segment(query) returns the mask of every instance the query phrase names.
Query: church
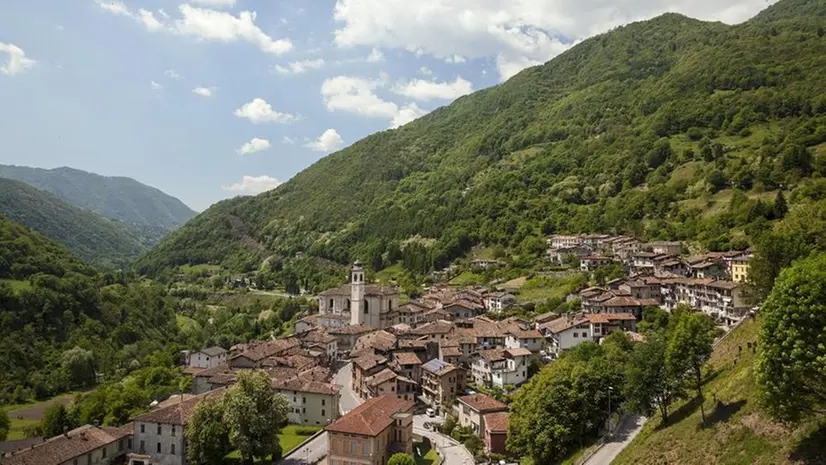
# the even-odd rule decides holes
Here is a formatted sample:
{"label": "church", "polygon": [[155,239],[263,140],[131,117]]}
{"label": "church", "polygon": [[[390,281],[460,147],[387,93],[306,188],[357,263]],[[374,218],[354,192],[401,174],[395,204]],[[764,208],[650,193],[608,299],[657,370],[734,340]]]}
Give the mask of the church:
{"label": "church", "polygon": [[353,265],[350,272],[350,283],[337,288],[324,291],[318,294],[319,313],[324,314],[339,314],[349,316],[351,325],[365,324],[377,328],[382,329],[393,325],[394,315],[399,303],[399,294],[396,288],[365,283],[365,272],[361,263],[357,260]]}

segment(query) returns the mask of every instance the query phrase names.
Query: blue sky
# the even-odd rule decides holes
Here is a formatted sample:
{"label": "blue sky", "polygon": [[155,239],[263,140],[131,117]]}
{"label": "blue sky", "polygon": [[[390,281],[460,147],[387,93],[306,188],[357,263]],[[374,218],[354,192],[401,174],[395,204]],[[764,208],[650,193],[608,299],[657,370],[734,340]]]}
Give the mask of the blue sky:
{"label": "blue sky", "polygon": [[523,68],[544,62],[585,38],[619,25],[674,10],[703,19],[735,23],[750,17],[769,4],[764,0],[629,0],[618,2],[603,0],[193,0],[7,0],[0,9],[0,163],[45,167],[69,166],[106,175],[129,176],[167,192],[200,211],[216,201],[239,194],[255,194],[274,187],[326,155],[372,133],[403,124],[467,93],[502,82]]}

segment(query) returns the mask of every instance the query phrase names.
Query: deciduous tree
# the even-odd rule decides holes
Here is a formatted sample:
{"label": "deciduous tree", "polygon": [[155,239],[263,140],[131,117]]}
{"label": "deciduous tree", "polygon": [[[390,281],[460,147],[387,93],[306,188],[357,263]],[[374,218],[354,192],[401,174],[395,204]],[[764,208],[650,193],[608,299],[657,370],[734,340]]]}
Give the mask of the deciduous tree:
{"label": "deciduous tree", "polygon": [[287,400],[273,390],[269,376],[262,371],[239,372],[237,383],[224,396],[224,420],[229,430],[229,439],[233,448],[238,449],[243,460],[251,464],[255,458],[264,459],[271,454],[274,460],[279,458],[282,451],[277,435],[287,421]]}
{"label": "deciduous tree", "polygon": [[10,420],[6,412],[0,409],[0,441],[5,441],[8,436],[10,430],[11,424]]}
{"label": "deciduous tree", "polygon": [[681,373],[675,373],[666,363],[667,335],[664,330],[647,332],[645,343],[636,344],[630,355],[626,371],[626,381],[623,392],[629,409],[645,415],[651,415],[654,410],[659,410],[663,425],[668,423],[668,409],[670,404],[684,393]]}
{"label": "deciduous tree", "polygon": [[185,431],[187,442],[187,455],[189,462],[195,465],[221,465],[225,456],[230,452],[229,431],[228,427],[224,420],[224,409],[221,399],[206,399],[198,404]]}
{"label": "deciduous tree", "polygon": [[822,254],[797,263],[780,274],[771,293],[761,309],[762,324],[758,340],[759,350],[756,362],[756,377],[760,390],[762,401],[769,412],[777,418],[792,421],[800,419],[814,412],[826,412],[826,254]]}
{"label": "deciduous tree", "polygon": [[416,465],[415,459],[411,456],[407,454],[401,453],[397,453],[390,457],[387,465]]}
{"label": "deciduous tree", "polygon": [[704,399],[702,387],[703,366],[711,355],[714,337],[714,323],[709,317],[701,313],[684,313],[680,317],[671,335],[666,352],[666,360],[667,370],[680,374],[688,380],[697,394],[700,401],[702,422],[705,423],[705,414],[703,405]]}

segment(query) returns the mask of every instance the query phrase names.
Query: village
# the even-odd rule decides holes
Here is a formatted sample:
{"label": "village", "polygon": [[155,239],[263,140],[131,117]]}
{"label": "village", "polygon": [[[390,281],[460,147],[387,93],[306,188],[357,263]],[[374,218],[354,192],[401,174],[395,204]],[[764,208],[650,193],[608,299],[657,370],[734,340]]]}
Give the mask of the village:
{"label": "village", "polygon": [[[448,465],[472,464],[475,457],[507,457],[508,396],[563,352],[589,340],[597,343],[616,331],[626,332],[633,341],[645,341],[636,328],[646,308],[657,307],[670,312],[681,306],[710,315],[722,328],[731,327],[754,310],[747,288],[750,252],[737,251],[686,256],[681,242],[640,242],[628,236],[593,235],[555,235],[547,238],[549,264],[576,266],[572,271],[589,275],[605,265],[621,265],[625,275],[597,286],[591,285],[565,297],[576,310],[566,313],[549,312],[526,318],[508,313],[516,304],[516,296],[504,290],[479,286],[456,287],[443,284],[431,285],[418,299],[404,300],[400,290],[390,285],[367,283],[364,265],[356,261],[349,270],[349,283],[317,294],[318,311],[299,318],[288,336],[223,347],[198,348],[181,354],[184,371],[193,378],[192,391],[165,399],[121,429],[87,425],[5,457],[6,465],[110,463],[180,465],[188,463],[183,430],[199,401],[222,394],[243,370],[263,370],[271,379],[272,388],[288,400],[290,424],[321,428],[284,458],[290,463],[339,465],[353,463],[385,464],[393,451],[416,455],[418,446],[426,437]],[[475,438],[458,444],[437,427],[448,423]]]}

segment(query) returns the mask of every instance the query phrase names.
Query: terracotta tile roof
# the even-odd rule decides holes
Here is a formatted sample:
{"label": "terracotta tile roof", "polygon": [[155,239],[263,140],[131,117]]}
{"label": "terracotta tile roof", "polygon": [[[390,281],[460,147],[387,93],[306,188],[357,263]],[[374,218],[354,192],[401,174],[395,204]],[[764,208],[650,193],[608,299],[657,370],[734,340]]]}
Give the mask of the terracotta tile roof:
{"label": "terracotta tile roof", "polygon": [[534,321],[538,324],[546,323],[550,321],[554,320],[560,317],[560,314],[559,314],[555,312],[550,312],[542,314],[534,318]]}
{"label": "terracotta tile roof", "polygon": [[397,337],[389,332],[382,330],[378,330],[359,337],[356,341],[353,347],[353,350],[359,350],[367,348],[372,348],[383,352],[387,352],[397,347]]}
{"label": "terracotta tile roof", "polygon": [[609,299],[601,304],[607,307],[629,307],[644,306],[639,300],[629,296],[616,296]]}
{"label": "terracotta tile roof", "polygon": [[732,282],[728,281],[720,280],[708,284],[709,287],[722,289],[726,289],[731,290],[741,286],[739,283]]}
{"label": "terracotta tile roof", "polygon": [[485,429],[491,433],[506,433],[508,428],[509,418],[509,412],[496,412],[492,413],[484,414]]}
{"label": "terracotta tile roof", "polygon": [[628,313],[599,313],[595,314],[588,314],[584,317],[591,323],[598,324],[603,324],[610,323],[616,321],[635,321],[636,317],[632,314]]}
{"label": "terracotta tile roof", "polygon": [[130,434],[129,429],[111,428],[102,428],[90,425],[84,425],[59,436],[49,439],[30,448],[23,450],[3,459],[4,465],[58,465],[113,443]]}
{"label": "terracotta tile roof", "polygon": [[537,339],[542,338],[542,336],[537,329],[532,329],[528,330],[510,330],[509,333],[519,339]]}
{"label": "terracotta tile roof", "polygon": [[294,368],[299,370],[311,367],[317,363],[314,358],[303,355],[291,355],[271,357],[261,361],[261,367],[285,367]]}
{"label": "terracotta tile roof", "polygon": [[325,431],[375,437],[394,423],[393,416],[398,413],[411,413],[415,401],[400,399],[393,395],[387,395],[370,399],[326,427]]}
{"label": "terracotta tile roof", "polygon": [[314,330],[300,336],[303,341],[316,343],[327,344],[331,343],[337,340],[334,336],[322,331]]}
{"label": "terracotta tile roof", "polygon": [[589,321],[585,318],[580,316],[565,316],[539,326],[540,328],[546,330],[553,334],[557,334]]}
{"label": "terracotta tile roof", "polygon": [[[329,368],[318,366],[311,368],[300,372],[297,376],[302,379],[310,379],[314,381],[323,382],[328,380],[332,378],[332,374]],[[289,377],[285,376],[283,377],[279,377],[279,379],[286,379]],[[271,378],[275,378],[272,375]]]}
{"label": "terracotta tile roof", "polygon": [[337,394],[341,388],[335,384],[319,382],[308,377],[307,379],[301,377],[288,380],[273,380],[272,384],[273,388],[282,390],[300,392],[304,392],[316,394],[331,395]]}
{"label": "terracotta tile roof", "polygon": [[377,386],[379,385],[397,378],[397,374],[388,368],[386,368],[372,376],[366,378],[365,383],[369,386]]}
{"label": "terracotta tile roof", "polygon": [[483,413],[497,411],[503,411],[507,410],[507,405],[503,404],[492,397],[484,394],[475,394],[459,397],[458,401],[467,405],[471,408],[478,412]]}
{"label": "terracotta tile roof", "polygon": [[508,348],[503,351],[511,357],[526,356],[531,356],[532,352],[525,348]]}
{"label": "terracotta tile roof", "polygon": [[196,396],[192,397],[164,408],[157,409],[135,417],[135,421],[176,425],[186,425],[194,411],[195,407],[202,401],[207,399],[220,397],[226,392],[226,388],[221,388]]}
{"label": "terracotta tile roof", "polygon": [[422,361],[412,352],[397,352],[393,354],[394,360],[400,365],[421,365]]}
{"label": "terracotta tile roof", "polygon": [[454,324],[448,321],[439,320],[421,326],[412,330],[411,333],[418,335],[425,335],[446,334],[451,332],[454,328]]}
{"label": "terracotta tile roof", "polygon": [[354,335],[368,333],[378,329],[364,323],[356,325],[349,325],[338,328],[330,329],[329,332],[330,334],[349,335]]}
{"label": "terracotta tile roof", "polygon": [[369,370],[379,365],[385,364],[389,361],[385,357],[375,354],[367,354],[353,360],[353,364],[357,366],[362,370]]}

